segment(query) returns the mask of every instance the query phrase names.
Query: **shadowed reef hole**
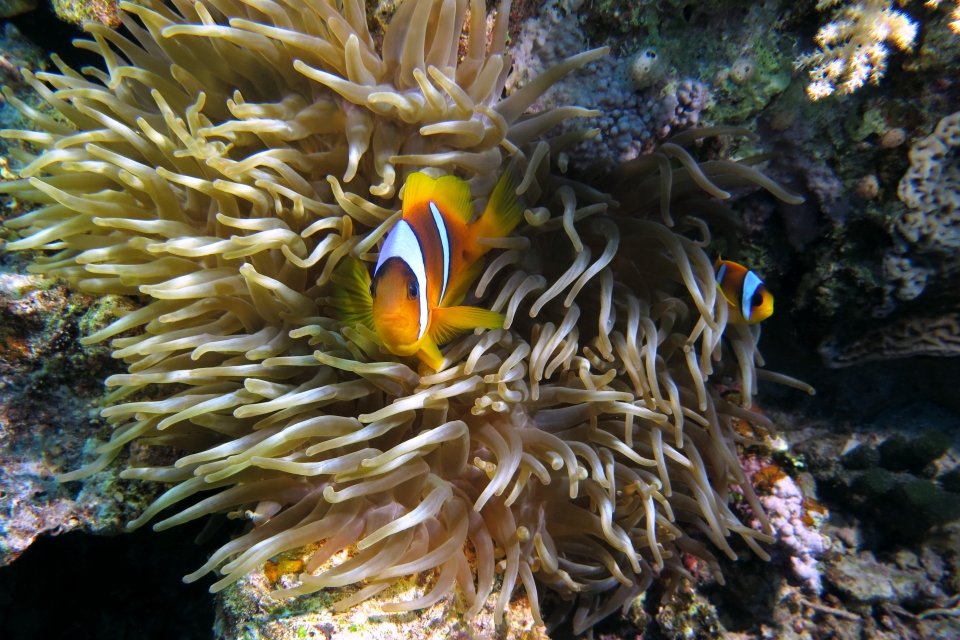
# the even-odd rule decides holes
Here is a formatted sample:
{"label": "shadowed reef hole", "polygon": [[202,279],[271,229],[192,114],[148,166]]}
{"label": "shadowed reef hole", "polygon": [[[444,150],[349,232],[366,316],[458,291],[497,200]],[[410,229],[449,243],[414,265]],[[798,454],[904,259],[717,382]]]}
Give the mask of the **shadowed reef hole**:
{"label": "shadowed reef hole", "polygon": [[216,542],[197,546],[193,540],[203,526],[200,522],[158,533],[147,527],[133,533],[109,537],[72,532],[57,536],[42,535],[12,564],[0,569],[0,638],[7,640],[53,640],[63,638],[74,640],[208,640],[213,638],[214,598],[207,590],[211,580],[207,579],[189,585],[182,583],[182,576],[201,566],[216,547]]}

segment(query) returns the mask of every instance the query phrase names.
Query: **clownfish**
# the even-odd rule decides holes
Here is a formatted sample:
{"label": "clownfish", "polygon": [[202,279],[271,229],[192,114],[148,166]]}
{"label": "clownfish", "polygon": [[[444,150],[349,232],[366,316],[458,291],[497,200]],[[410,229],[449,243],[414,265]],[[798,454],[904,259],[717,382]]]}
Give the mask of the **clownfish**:
{"label": "clownfish", "polygon": [[773,296],[765,287],[762,281],[756,273],[737,263],[718,258],[714,265],[716,282],[721,293],[728,303],[730,311],[728,322],[732,324],[756,324],[770,317],[774,308]]}
{"label": "clownfish", "polygon": [[410,173],[405,183],[401,219],[391,228],[382,245],[372,277],[364,264],[356,259],[343,260],[333,274],[334,295],[328,300],[342,326],[361,324],[376,332],[388,350],[398,356],[416,355],[431,368],[438,371],[443,361],[439,346],[474,328],[498,329],[503,326],[504,316],[485,309],[460,305],[472,284],[484,269],[483,257],[491,248],[477,242],[477,238],[501,238],[510,234],[522,219],[524,209],[516,195],[516,173],[510,168],[502,176],[490,197],[483,214],[473,222],[473,207],[469,184],[456,176],[445,176],[435,179],[421,172]]}

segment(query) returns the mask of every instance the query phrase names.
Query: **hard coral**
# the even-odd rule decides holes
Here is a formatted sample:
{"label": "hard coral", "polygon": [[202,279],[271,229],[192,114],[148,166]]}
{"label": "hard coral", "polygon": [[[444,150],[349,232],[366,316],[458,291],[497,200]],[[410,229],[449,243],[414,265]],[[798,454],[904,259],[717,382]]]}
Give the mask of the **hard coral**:
{"label": "hard coral", "polygon": [[[535,105],[541,108],[556,108],[570,103],[587,105],[594,110],[586,122],[592,128],[591,137],[570,150],[571,165],[576,168],[587,168],[595,164],[614,165],[650,151],[668,135],[697,124],[709,103],[710,94],[705,85],[690,78],[678,78],[666,87],[668,66],[661,53],[644,46],[639,53],[619,59],[608,56],[597,60],[558,82]],[[568,51],[581,49],[586,42],[578,10],[580,3],[576,1],[547,0],[537,17],[525,20],[512,51],[518,66],[507,82],[507,92],[523,87],[540,73],[568,55]],[[576,129],[564,123],[561,128]]]}
{"label": "hard coral", "polygon": [[785,551],[794,575],[809,590],[818,594],[822,586],[818,557],[830,548],[830,540],[818,531],[826,518],[826,511],[805,495],[794,479],[782,471],[768,459],[761,456],[749,456],[744,462],[745,470],[751,482],[757,485],[760,501],[766,512],[779,544]]}
{"label": "hard coral", "polygon": [[[756,389],[759,329],[741,325],[727,332],[727,310],[705,251],[710,231],[699,217],[677,220],[695,241],[645,217],[648,207],[670,224],[669,201],[702,190],[727,198],[723,186],[755,182],[792,201],[797,199],[743,162],[696,163],[681,146],[702,136],[740,131],[710,128],[686,134],[610,176],[612,187],[637,196],[628,215],[609,217],[610,196],[551,173],[552,158],[589,135],[579,130],[540,140],[555,124],[587,111],[574,107],[524,114],[559,77],[603,53],[595,50],[567,58],[501,101],[510,61],[505,49],[509,3],[501,7],[487,48],[483,0],[473,0],[466,59],[457,56],[466,0],[406,0],[397,11],[378,51],[372,42],[360,1],[192,1],[124,3],[121,19],[138,43],[100,25],[87,25],[95,40],[80,45],[103,55],[108,71],[62,69],[24,77],[63,117],[54,120],[11,98],[43,131],[5,132],[39,152],[18,151],[24,180],[5,184],[2,191],[45,206],[7,223],[22,235],[8,249],[43,249],[32,270],[68,279],[89,292],[142,295],[148,303],[83,340],[91,344],[112,338],[113,356],[128,363],[128,373],[109,377],[106,416],[115,431],[92,466],[59,477],[69,481],[102,469],[127,442],[173,446],[185,453],[173,466],[127,469],[121,476],[175,485],[128,526],[138,528],[172,505],[206,490],[215,493],[154,525],[160,530],[215,512],[250,520],[248,532],[224,545],[188,581],[218,570],[220,590],[279,553],[319,542],[298,580],[274,595],[289,597],[360,582],[363,588],[335,604],[343,610],[389,588],[403,576],[439,567],[432,590],[414,600],[383,605],[387,613],[427,608],[459,585],[474,616],[484,605],[501,573],[494,617],[500,618],[521,581],[539,623],[538,594],[546,588],[559,592],[579,634],[641,593],[659,573],[687,577],[680,555],[691,554],[719,569],[704,540],[737,558],[727,539],[734,532],[758,553],[772,530],[736,459],[733,417],[770,427],[769,420],[722,400],[710,378],[714,372],[740,380],[746,404]],[[508,161],[517,162],[529,208],[519,233],[503,240],[470,296],[507,317],[503,329],[459,338],[446,348],[440,372],[385,352],[377,335],[361,326],[343,326],[323,313],[337,264],[347,256],[375,262],[378,244],[398,217],[403,181],[411,170],[468,178],[477,208],[482,206]],[[726,505],[729,482],[740,484],[765,532],[743,525]],[[476,577],[463,551],[469,539],[475,553]]]}
{"label": "hard coral", "polygon": [[911,244],[923,251],[945,251],[952,254],[960,248],[960,111],[941,119],[932,134],[916,142],[909,151],[911,166],[900,181],[898,195],[909,210],[896,223],[896,229]]}
{"label": "hard coral", "polygon": [[955,313],[940,316],[903,318],[869,331],[849,344],[838,344],[834,338],[826,341],[818,348],[826,364],[834,368],[848,367],[865,362],[888,360],[918,356],[953,357],[960,356],[960,317]]}
{"label": "hard coral", "polygon": [[[831,22],[820,28],[815,37],[819,51],[803,55],[795,62],[798,68],[810,67],[811,84],[806,89],[811,99],[817,100],[838,92],[842,94],[851,93],[868,82],[877,84],[886,71],[888,51],[886,43],[890,39],[901,50],[911,51],[919,26],[906,13],[893,9],[891,0],[862,0],[843,7],[836,11]],[[842,0],[819,0],[817,9],[825,9],[839,4]]]}

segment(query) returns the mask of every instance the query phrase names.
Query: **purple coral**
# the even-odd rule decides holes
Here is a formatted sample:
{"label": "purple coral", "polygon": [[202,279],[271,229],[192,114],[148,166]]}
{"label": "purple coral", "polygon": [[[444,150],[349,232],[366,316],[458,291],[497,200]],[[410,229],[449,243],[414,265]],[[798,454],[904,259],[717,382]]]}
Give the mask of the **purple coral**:
{"label": "purple coral", "polygon": [[[771,472],[772,462],[767,458],[750,456],[740,460],[745,472],[752,483],[765,485],[757,488],[758,497],[774,530],[778,546],[786,553],[795,576],[812,592],[819,593],[821,588],[821,576],[817,557],[831,547],[830,539],[820,533],[819,528],[824,519],[825,510],[808,500],[794,479],[773,467]],[[752,524],[759,529],[761,524],[757,521]],[[756,482],[761,476],[765,478],[761,483]]]}
{"label": "purple coral", "polygon": [[821,576],[816,558],[830,547],[829,539],[821,534],[816,527],[806,524],[809,516],[804,508],[804,494],[791,477],[784,475],[773,485],[771,495],[760,497],[780,544],[788,550],[792,567],[797,578],[803,581],[806,587],[812,591],[819,592],[821,588]]}
{"label": "purple coral", "polygon": [[[701,112],[707,107],[710,101],[710,93],[705,84],[695,80],[687,79],[678,84],[675,90],[676,105],[672,119],[669,124],[670,129],[681,128],[690,128],[696,126],[699,122]],[[668,101],[664,99],[664,104]]]}

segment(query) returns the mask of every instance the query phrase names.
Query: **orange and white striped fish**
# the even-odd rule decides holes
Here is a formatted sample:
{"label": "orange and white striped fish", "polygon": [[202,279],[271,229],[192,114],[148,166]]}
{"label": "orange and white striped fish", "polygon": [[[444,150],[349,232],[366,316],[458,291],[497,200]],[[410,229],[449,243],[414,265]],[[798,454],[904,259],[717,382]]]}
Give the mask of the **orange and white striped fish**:
{"label": "orange and white striped fish", "polygon": [[484,269],[483,256],[491,247],[477,243],[477,238],[501,238],[510,234],[522,218],[523,208],[516,195],[516,179],[512,169],[508,169],[497,184],[482,215],[472,222],[473,206],[468,182],[454,176],[445,176],[435,179],[421,172],[411,173],[405,182],[402,217],[389,232],[381,248],[372,280],[365,265],[357,259],[346,260],[338,266],[332,279],[335,285],[330,301],[342,325],[363,324],[376,332],[391,353],[401,356],[416,355],[431,368],[438,370],[443,360],[438,347],[461,334],[479,327],[497,329],[503,326],[504,316],[485,309],[460,305],[472,284]]}
{"label": "orange and white striped fish", "polygon": [[737,263],[718,258],[714,266],[717,285],[727,302],[730,312],[728,322],[732,324],[756,324],[768,318],[773,314],[774,302],[772,294],[766,289],[762,281],[756,273]]}

